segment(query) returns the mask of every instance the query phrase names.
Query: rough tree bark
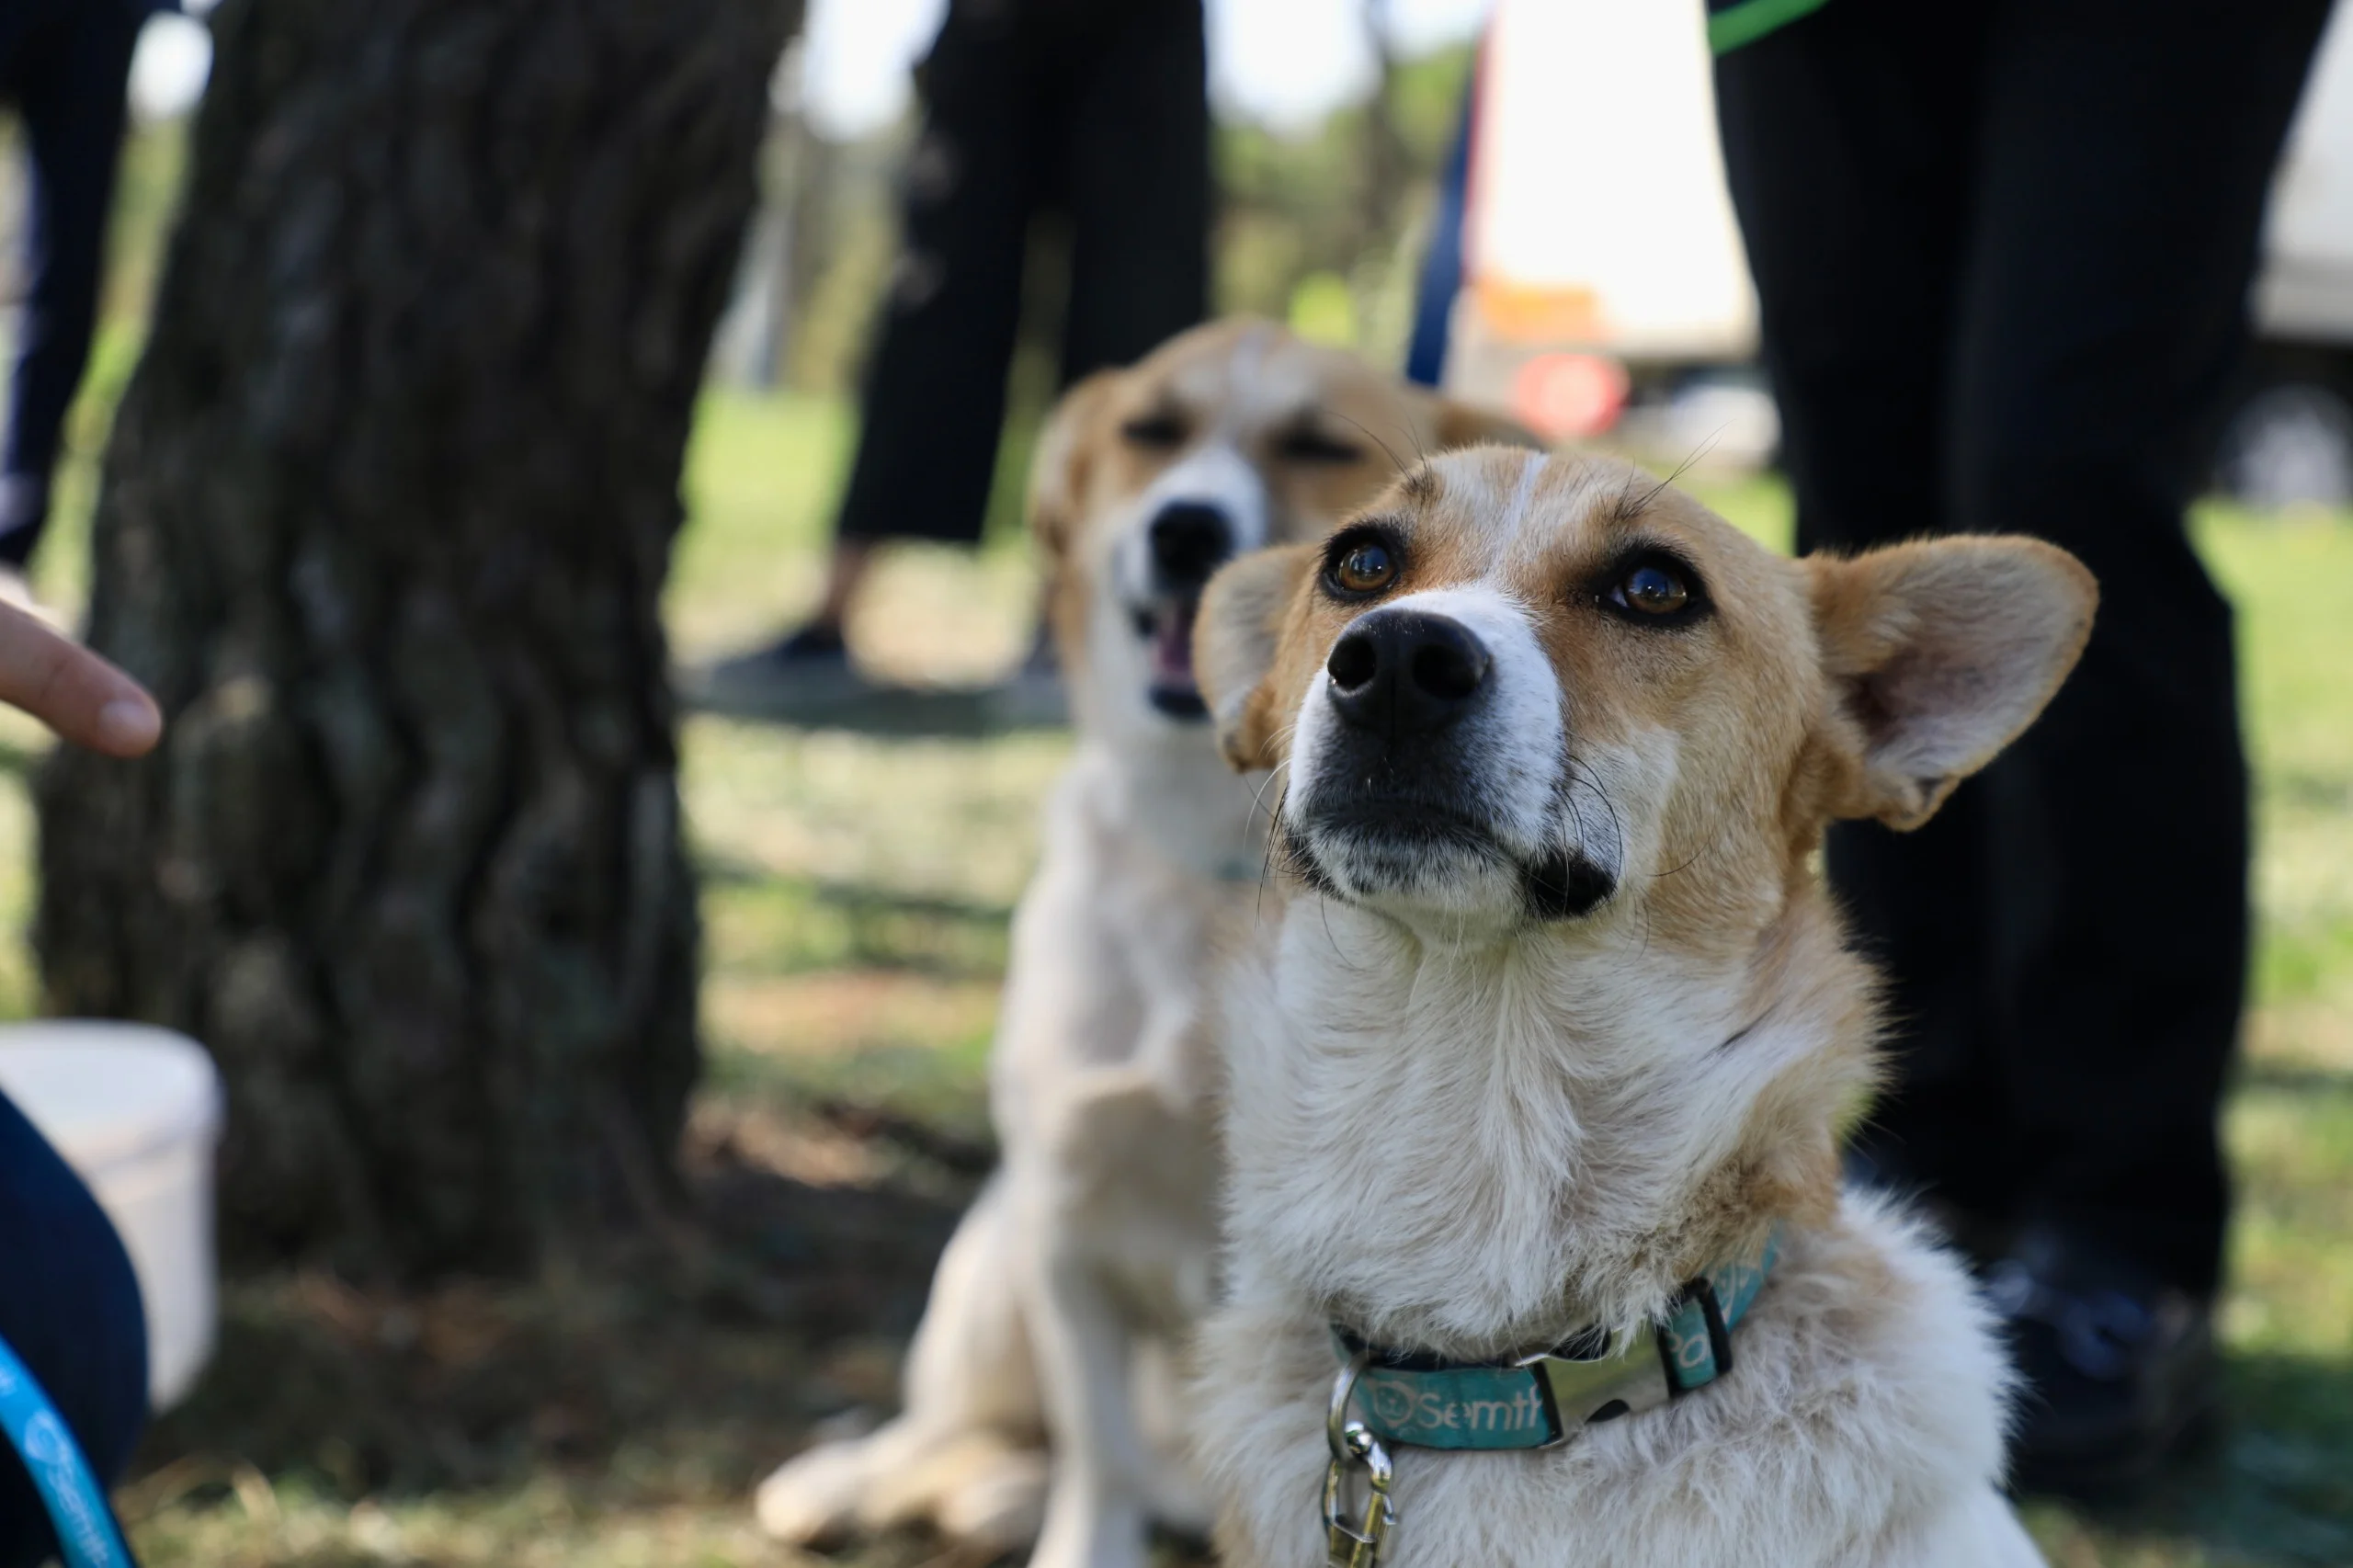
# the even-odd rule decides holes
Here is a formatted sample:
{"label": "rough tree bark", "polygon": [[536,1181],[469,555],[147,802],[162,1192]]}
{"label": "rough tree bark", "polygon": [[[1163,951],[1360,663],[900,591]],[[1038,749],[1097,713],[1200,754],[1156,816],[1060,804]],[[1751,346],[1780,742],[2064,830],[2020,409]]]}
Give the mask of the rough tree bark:
{"label": "rough tree bark", "polygon": [[92,642],[153,686],[172,719],[160,756],[133,766],[59,752],[39,779],[42,887],[35,936],[50,1005],[58,1012],[155,1020],[207,1042],[231,1088],[222,1216],[231,1240],[405,1269],[520,1262],[661,1195],[696,1065],[698,926],[675,790],[675,726],[657,602],[680,512],[676,481],[703,359],[752,205],[768,74],[798,0],[230,0],[213,16],[218,50],[148,347],[119,412],[96,523]]}

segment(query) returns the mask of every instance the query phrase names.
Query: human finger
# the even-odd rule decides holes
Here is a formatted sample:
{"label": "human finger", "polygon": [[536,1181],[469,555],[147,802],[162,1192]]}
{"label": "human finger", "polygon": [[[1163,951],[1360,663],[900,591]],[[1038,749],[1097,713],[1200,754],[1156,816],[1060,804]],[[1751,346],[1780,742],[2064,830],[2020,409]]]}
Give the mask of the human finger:
{"label": "human finger", "polygon": [[0,602],[0,701],[29,713],[68,741],[113,756],[134,757],[152,749],[161,735],[163,718],[155,701],[137,681],[100,656],[78,645],[23,610]]}

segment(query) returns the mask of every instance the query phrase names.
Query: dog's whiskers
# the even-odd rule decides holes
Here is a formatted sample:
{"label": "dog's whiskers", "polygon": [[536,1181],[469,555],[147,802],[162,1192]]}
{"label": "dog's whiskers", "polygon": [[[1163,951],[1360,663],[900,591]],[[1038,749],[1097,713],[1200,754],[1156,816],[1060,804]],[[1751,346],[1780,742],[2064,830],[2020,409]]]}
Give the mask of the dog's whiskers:
{"label": "dog's whiskers", "polygon": [[[1390,460],[1393,467],[1401,473],[1407,472],[1408,466],[1386,442],[1368,426],[1337,409],[1329,409],[1331,415],[1356,428],[1379,447]],[[1418,453],[1420,444],[1415,437],[1415,446]],[[1407,426],[1408,434],[1413,434]]]}
{"label": "dog's whiskers", "polygon": [[[1287,783],[1277,798],[1274,809],[1269,814],[1269,827],[1262,851],[1262,862],[1254,905],[1254,925],[1263,925],[1263,900],[1271,876],[1279,828],[1279,818],[1288,795]],[[1260,795],[1289,769],[1287,760],[1271,771],[1266,784],[1261,786]]]}
{"label": "dog's whiskers", "polygon": [[[1253,793],[1251,813],[1254,819],[1265,811],[1264,801],[1266,793],[1288,769],[1290,762],[1286,760],[1268,771],[1267,778]],[[1267,813],[1269,822],[1273,820],[1272,813]]]}

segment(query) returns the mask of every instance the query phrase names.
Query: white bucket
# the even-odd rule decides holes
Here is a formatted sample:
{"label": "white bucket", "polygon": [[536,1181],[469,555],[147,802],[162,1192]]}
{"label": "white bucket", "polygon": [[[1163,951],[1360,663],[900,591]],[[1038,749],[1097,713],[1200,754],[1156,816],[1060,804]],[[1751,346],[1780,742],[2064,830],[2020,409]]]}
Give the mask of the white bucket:
{"label": "white bucket", "polygon": [[97,1020],[49,1020],[0,1026],[0,1087],[93,1190],[124,1243],[142,1290],[148,1339],[151,1401],[158,1412],[187,1393],[211,1351],[217,1318],[213,1240],[213,1157],[223,1112],[219,1076],[207,1052],[191,1040],[157,1027]]}

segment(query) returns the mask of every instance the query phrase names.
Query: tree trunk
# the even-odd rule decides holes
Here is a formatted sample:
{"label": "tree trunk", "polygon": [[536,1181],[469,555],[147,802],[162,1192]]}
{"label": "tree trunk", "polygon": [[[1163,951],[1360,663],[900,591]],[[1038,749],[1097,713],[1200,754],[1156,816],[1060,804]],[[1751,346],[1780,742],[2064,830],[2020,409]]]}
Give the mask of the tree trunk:
{"label": "tree trunk", "polygon": [[528,1263],[545,1248],[661,1200],[696,1063],[696,897],[679,840],[674,715],[657,600],[681,512],[676,484],[703,360],[753,201],[768,72],[796,6],[789,0],[229,0],[213,17],[218,50],[148,347],[119,411],[96,522],[91,641],[153,687],[172,720],[159,756],[131,766],[61,750],[40,776],[41,892],[34,938],[53,1011],[158,1021],[205,1041],[230,1085],[222,1216],[231,1242],[400,1269]]}
{"label": "tree trunk", "polygon": [[1365,39],[1373,59],[1377,74],[1364,108],[1361,136],[1358,219],[1361,228],[1359,253],[1377,253],[1394,247],[1401,205],[1413,186],[1414,160],[1398,123],[1396,98],[1400,69],[1390,33],[1392,0],[1363,0],[1359,15]]}

